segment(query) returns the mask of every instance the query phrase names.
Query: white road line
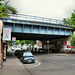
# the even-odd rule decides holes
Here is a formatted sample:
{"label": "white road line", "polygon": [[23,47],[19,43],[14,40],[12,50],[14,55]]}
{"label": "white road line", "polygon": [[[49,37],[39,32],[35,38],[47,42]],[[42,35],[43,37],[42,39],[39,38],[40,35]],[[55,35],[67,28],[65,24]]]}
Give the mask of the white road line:
{"label": "white road line", "polygon": [[37,66],[41,65],[41,63],[37,61],[34,62],[36,63],[29,65],[24,65],[27,66],[29,68],[37,67]]}
{"label": "white road line", "polygon": [[38,64],[36,65],[34,65],[29,68],[31,68],[36,67],[40,65],[41,65],[41,63],[37,61],[34,62]]}

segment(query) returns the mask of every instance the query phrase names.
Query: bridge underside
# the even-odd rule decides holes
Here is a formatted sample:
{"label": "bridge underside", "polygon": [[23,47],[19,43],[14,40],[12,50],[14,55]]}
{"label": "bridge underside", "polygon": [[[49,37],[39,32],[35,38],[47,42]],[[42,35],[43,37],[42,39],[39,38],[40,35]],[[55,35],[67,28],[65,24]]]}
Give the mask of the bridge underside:
{"label": "bridge underside", "polygon": [[23,33],[18,33],[12,32],[12,37],[16,37],[16,40],[51,40],[64,38],[68,38],[70,36],[60,35],[49,35],[39,34],[35,34]]}

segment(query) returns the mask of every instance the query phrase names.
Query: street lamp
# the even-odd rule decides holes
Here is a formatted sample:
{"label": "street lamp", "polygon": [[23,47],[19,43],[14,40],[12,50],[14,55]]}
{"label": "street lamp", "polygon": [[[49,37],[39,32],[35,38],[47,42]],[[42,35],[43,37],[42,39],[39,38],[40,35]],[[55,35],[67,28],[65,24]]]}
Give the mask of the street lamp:
{"label": "street lamp", "polygon": [[48,54],[49,52],[49,40],[47,41],[48,45],[47,48],[48,46]]}

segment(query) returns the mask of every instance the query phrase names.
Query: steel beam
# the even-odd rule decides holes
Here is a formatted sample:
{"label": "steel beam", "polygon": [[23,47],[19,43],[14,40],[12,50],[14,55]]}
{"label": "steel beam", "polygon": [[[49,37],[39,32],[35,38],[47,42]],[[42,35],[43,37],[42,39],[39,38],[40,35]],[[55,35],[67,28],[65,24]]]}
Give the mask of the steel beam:
{"label": "steel beam", "polygon": [[14,32],[15,27],[15,23],[14,22],[12,32]]}

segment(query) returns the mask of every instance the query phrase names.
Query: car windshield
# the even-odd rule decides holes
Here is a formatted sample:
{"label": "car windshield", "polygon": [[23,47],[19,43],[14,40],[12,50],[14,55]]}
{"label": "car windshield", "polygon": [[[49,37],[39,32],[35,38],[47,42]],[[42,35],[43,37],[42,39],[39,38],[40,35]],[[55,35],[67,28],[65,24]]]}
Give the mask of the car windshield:
{"label": "car windshield", "polygon": [[33,56],[32,53],[28,52],[24,52],[23,55],[24,56]]}

